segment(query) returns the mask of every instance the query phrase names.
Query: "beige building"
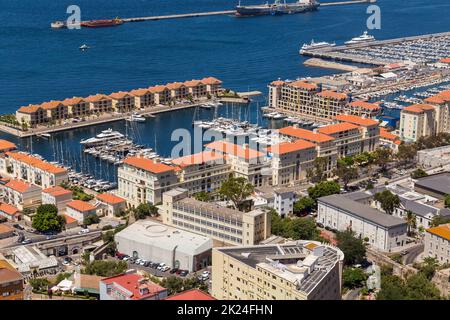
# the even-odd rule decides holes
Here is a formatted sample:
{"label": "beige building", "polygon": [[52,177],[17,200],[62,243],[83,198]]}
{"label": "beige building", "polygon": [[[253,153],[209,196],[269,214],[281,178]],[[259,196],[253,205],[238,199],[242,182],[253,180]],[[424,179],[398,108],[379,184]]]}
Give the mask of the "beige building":
{"label": "beige building", "polygon": [[89,216],[90,215],[96,215],[96,212],[97,208],[88,202],[83,201],[79,200],[74,200],[68,203],[67,202],[66,215],[76,220],[80,223],[83,224],[85,218]]}
{"label": "beige building", "polygon": [[5,184],[0,187],[3,192],[3,198],[5,202],[17,208],[22,211],[25,209],[38,207],[41,203],[41,188],[35,185],[27,183],[23,181],[19,180],[11,179]]}
{"label": "beige building", "polygon": [[440,264],[450,263],[450,223],[439,225],[439,226],[427,229],[425,234],[425,238],[424,245],[425,245],[424,254],[427,256],[436,258]]}
{"label": "beige building", "polygon": [[97,209],[97,214],[104,216],[113,217],[125,211],[126,209],[126,200],[122,198],[112,194],[108,193],[102,193],[95,196],[98,202]]}
{"label": "beige building", "polygon": [[421,137],[431,136],[436,134],[436,111],[434,106],[426,104],[417,104],[406,107],[401,110],[400,117],[400,125],[399,130],[401,139],[407,141],[417,141]]}
{"label": "beige building", "polygon": [[64,210],[66,207],[67,203],[71,201],[72,199],[72,191],[61,187],[62,186],[56,186],[54,187],[47,188],[43,190],[42,191],[42,204],[50,204],[55,205],[58,209],[60,211]]}
{"label": "beige building", "polygon": [[350,123],[359,126],[360,128],[361,139],[360,144],[360,153],[367,152],[371,152],[375,150],[379,144],[380,136],[380,132],[379,121],[358,116],[345,114],[342,114],[335,117],[336,120],[342,123]]}
{"label": "beige building", "polygon": [[199,201],[188,197],[188,193],[186,189],[177,188],[163,194],[163,203],[160,212],[163,223],[182,229],[203,235],[225,244],[236,245],[252,245],[256,244],[270,236],[271,224],[271,220],[270,213],[260,210],[256,210],[248,212],[242,212],[224,207],[222,207],[216,204]]}
{"label": "beige building", "polygon": [[362,134],[360,130],[361,128],[360,126],[350,123],[345,122],[343,123],[338,123],[319,128],[317,132],[328,135],[334,138],[337,149],[338,158],[356,155],[361,153],[361,146]]}
{"label": "beige building", "polygon": [[284,244],[217,248],[213,248],[212,259],[212,296],[220,300],[341,300],[343,253],[337,248],[311,241],[297,241]]}

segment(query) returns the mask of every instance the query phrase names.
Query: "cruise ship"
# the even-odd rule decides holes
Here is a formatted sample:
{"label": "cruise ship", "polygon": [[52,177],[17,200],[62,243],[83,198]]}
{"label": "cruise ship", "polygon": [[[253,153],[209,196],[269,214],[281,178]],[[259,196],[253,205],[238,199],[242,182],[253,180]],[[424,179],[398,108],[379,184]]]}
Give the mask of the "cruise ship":
{"label": "cruise ship", "polygon": [[325,42],[314,42],[314,40],[312,40],[310,44],[303,44],[299,52],[302,54],[306,51],[308,50],[312,50],[322,48],[333,47],[337,44],[333,43]]}
{"label": "cruise ship", "polygon": [[236,16],[246,16],[269,15],[275,15],[288,14],[301,13],[315,10],[319,7],[319,3],[315,0],[298,0],[297,2],[291,3],[281,2],[281,0],[275,0],[274,3],[269,4],[267,1],[265,4],[244,6],[240,4],[236,7]]}
{"label": "cruise ship", "polygon": [[79,141],[81,142],[79,143],[85,146],[85,147],[98,146],[106,144],[111,141],[124,138],[124,135],[117,131],[114,131],[110,128],[106,130],[104,130],[99,134],[94,137]]}
{"label": "cruise ship", "polygon": [[376,40],[374,36],[370,35],[369,35],[367,31],[363,31],[365,32],[360,36],[353,38],[345,43],[346,45],[363,43],[367,42],[371,42]]}

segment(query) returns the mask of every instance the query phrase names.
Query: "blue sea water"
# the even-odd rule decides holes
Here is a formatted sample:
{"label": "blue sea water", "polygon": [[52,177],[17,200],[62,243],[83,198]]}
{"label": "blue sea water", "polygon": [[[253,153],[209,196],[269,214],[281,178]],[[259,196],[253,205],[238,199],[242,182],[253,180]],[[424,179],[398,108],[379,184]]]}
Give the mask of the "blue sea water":
{"label": "blue sea water", "polygon": [[[335,71],[303,66],[304,58],[298,55],[299,44],[313,40],[342,42],[360,34],[366,29],[367,4],[330,7],[323,7],[319,11],[297,15],[236,18],[228,15],[129,23],[113,28],[70,30],[51,30],[50,22],[67,18],[66,7],[76,3],[81,9],[82,20],[121,17],[121,18],[181,13],[226,10],[232,9],[238,2],[232,0],[55,0],[0,0],[0,113],[12,113],[22,105],[75,96],[85,96],[99,92],[108,93],[175,81],[214,76],[224,81],[224,86],[239,91],[258,90],[267,93],[267,83],[277,78],[288,79],[329,74]],[[450,2],[446,0],[378,0],[381,11],[381,30],[370,31],[376,38],[381,39],[447,31],[450,27]],[[55,134],[51,142],[37,138],[19,140],[4,134],[0,136],[17,142],[22,149],[31,149],[51,160],[55,158],[81,162],[79,141],[109,127],[124,131],[124,121]],[[176,128],[192,129],[193,109],[162,114],[135,129],[138,142],[157,148],[159,153],[168,156],[174,143],[170,141],[170,134]],[[243,109],[240,113],[256,123],[257,104],[252,104],[249,111]],[[115,168],[102,169],[101,176],[113,179]],[[78,47],[85,43],[92,48],[82,53]],[[242,0],[247,4],[264,2],[257,0]],[[203,118],[213,117],[211,112],[203,111]],[[228,109],[222,108],[219,113],[226,115]],[[259,106],[265,104],[262,97]]]}

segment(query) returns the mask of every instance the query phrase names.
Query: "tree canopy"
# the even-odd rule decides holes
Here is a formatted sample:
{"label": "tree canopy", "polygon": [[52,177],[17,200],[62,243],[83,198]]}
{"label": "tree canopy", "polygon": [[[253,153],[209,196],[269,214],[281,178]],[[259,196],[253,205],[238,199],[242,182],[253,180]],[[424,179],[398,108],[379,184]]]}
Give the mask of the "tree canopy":
{"label": "tree canopy", "polygon": [[375,200],[379,202],[381,207],[386,213],[391,215],[394,213],[395,209],[399,208],[400,204],[400,198],[395,194],[388,190],[384,190],[384,191],[376,193],[374,197]]}
{"label": "tree canopy", "polygon": [[126,271],[128,267],[126,261],[116,261],[101,260],[97,260],[88,263],[83,270],[83,273],[93,275],[108,277],[114,276],[122,273]]}
{"label": "tree canopy", "polygon": [[254,186],[247,181],[244,177],[230,177],[229,179],[223,182],[218,192],[222,196],[232,202],[235,208],[241,211],[245,208],[245,202],[246,198],[252,194],[254,190]]}
{"label": "tree canopy", "polygon": [[301,215],[309,213],[315,207],[315,203],[313,199],[309,197],[303,197],[294,203],[293,211],[295,215]]}
{"label": "tree canopy", "polygon": [[337,162],[337,166],[334,171],[334,174],[339,177],[339,179],[343,182],[344,186],[344,188],[347,188],[348,183],[352,180],[357,178],[358,176],[358,169],[354,166],[354,162],[352,158],[346,157],[347,158],[339,159]]}
{"label": "tree canopy", "polygon": [[308,188],[308,192],[310,199],[311,197],[314,201],[318,201],[316,200],[321,197],[340,193],[340,186],[337,182],[333,181],[322,181],[317,184],[313,187]]}
{"label": "tree canopy", "polygon": [[356,238],[354,232],[350,230],[342,231],[336,233],[337,246],[344,254],[344,265],[352,265],[360,263],[365,260],[366,252],[366,248],[364,244],[362,239]]}
{"label": "tree canopy", "polygon": [[428,176],[428,175],[423,169],[419,168],[417,169],[411,173],[411,177],[414,179],[417,179]]}
{"label": "tree canopy", "polygon": [[342,278],[343,280],[343,286],[350,289],[356,288],[364,286],[368,276],[364,271],[364,270],[360,268],[356,268],[348,267],[343,270]]}
{"label": "tree canopy", "polygon": [[303,218],[281,218],[273,209],[271,210],[272,216],[271,224],[272,228],[272,234],[295,240],[324,240],[320,238],[320,233],[316,226],[314,219],[309,217]]}
{"label": "tree canopy", "polygon": [[193,196],[194,198],[199,201],[206,202],[211,201],[211,194],[203,191],[193,194]]}
{"label": "tree canopy", "polygon": [[137,206],[134,210],[134,215],[136,220],[143,219],[148,218],[146,217],[157,216],[158,214],[158,208],[152,204],[148,203],[142,203]]}
{"label": "tree canopy", "polygon": [[58,210],[56,206],[49,204],[45,204],[38,207],[32,221],[32,227],[37,230],[41,232],[60,232],[63,228],[65,224],[65,218],[58,214]]}

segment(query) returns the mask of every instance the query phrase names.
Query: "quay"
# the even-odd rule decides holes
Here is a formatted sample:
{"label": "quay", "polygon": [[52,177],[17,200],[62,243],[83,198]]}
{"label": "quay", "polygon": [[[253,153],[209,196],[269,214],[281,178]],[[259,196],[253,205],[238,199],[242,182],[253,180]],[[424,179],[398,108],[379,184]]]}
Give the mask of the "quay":
{"label": "quay", "polygon": [[[125,18],[119,19],[124,23],[151,21],[165,20],[174,19],[189,18],[210,16],[223,15],[235,15],[237,10],[223,10],[221,11],[200,12],[194,13],[189,13],[168,15],[152,16]],[[375,3],[377,0],[348,0],[350,1],[330,2],[324,3],[320,3],[320,6],[323,7],[343,5],[348,5],[368,3]],[[62,28],[66,27],[65,23],[55,28]],[[85,20],[81,23],[86,22]]]}
{"label": "quay", "polygon": [[357,70],[360,68],[353,66],[344,64],[325,60],[317,58],[310,58],[304,62],[304,66],[305,65],[309,67],[317,67],[329,69],[334,69],[343,71],[352,72]]}

